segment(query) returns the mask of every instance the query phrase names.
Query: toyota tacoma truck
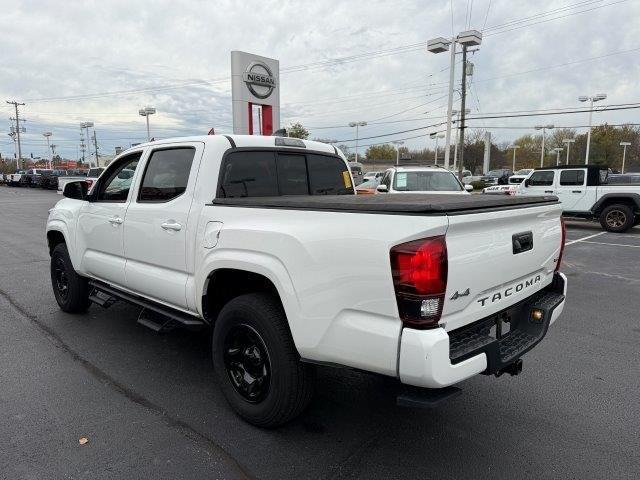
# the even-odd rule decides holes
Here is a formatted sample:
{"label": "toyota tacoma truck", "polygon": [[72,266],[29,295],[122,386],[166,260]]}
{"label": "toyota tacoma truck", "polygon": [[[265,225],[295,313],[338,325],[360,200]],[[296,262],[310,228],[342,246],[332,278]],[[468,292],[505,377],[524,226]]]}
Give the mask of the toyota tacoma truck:
{"label": "toyota tacoma truck", "polygon": [[280,425],[299,414],[311,399],[316,367],[349,367],[397,379],[400,405],[432,406],[460,391],[455,385],[478,374],[520,373],[523,355],[541,341],[564,308],[567,280],[559,270],[565,237],[559,202],[555,196],[523,197],[426,194],[356,196],[344,154],[327,144],[284,137],[210,135],[157,141],[133,147],[114,159],[90,190],[83,180],[66,184],[63,198],[49,212],[46,233],[51,260],[51,281],[57,303],[64,312],[85,312],[91,303],[106,307],[121,299],[141,307],[138,322],[161,332],[177,326],[211,330],[213,366],[220,388],[233,409],[248,422],[264,427]]}
{"label": "toyota tacoma truck", "polygon": [[531,172],[523,182],[518,185],[515,194],[523,196],[532,195],[554,195],[558,197],[562,205],[564,217],[599,221],[602,227],[607,231],[621,233],[629,230],[636,225],[640,224],[640,184],[621,184],[613,182],[609,183],[609,170],[606,166],[598,165],[567,165],[552,167],[538,168]]}

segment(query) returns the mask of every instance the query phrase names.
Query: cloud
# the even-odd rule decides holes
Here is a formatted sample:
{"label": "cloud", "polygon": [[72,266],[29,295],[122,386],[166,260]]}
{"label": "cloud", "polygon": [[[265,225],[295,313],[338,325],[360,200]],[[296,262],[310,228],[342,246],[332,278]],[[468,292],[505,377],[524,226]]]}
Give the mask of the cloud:
{"label": "cloud", "polygon": [[[0,66],[0,92],[5,99],[26,100],[22,113],[27,120],[24,151],[42,155],[45,145],[42,131],[51,130],[62,154],[75,158],[81,121],[93,120],[102,152],[144,140],[146,127],[137,109],[152,104],[159,112],[151,118],[152,134],[161,137],[205,133],[210,128],[231,132],[230,51],[238,49],[276,58],[281,62],[282,123],[300,121],[311,128],[312,136],[348,140],[355,134],[346,124],[354,120],[379,121],[417,120],[370,125],[359,130],[363,138],[438,122],[428,119],[445,113],[448,54],[431,55],[420,45],[435,36],[452,36],[450,1],[338,1],[306,2],[301,1],[223,2],[159,0],[138,4],[127,1],[73,1],[62,3],[30,0],[3,9],[0,32],[4,58]],[[638,52],[603,56],[637,47],[633,37],[640,15],[638,2],[588,1],[580,8],[566,9],[551,0],[532,2],[492,1],[482,47],[469,58],[476,66],[467,104],[477,113],[579,106],[576,96],[604,91],[610,95],[606,103],[637,102]],[[528,127],[543,120],[537,117],[470,122],[477,127]],[[594,114],[594,122],[618,123],[637,119],[635,110]],[[476,0],[471,13],[470,28],[483,28],[489,0]],[[544,117],[545,124],[580,125],[587,121],[587,114]],[[454,31],[465,30],[466,1],[453,1]],[[531,130],[493,128],[494,138],[505,141]],[[345,60],[292,72],[290,67],[337,59]],[[408,141],[409,148],[432,145],[427,137]],[[0,138],[0,153],[13,154],[11,141]],[[504,33],[492,27],[538,15],[526,21],[503,26]],[[10,105],[2,104],[0,110],[6,117],[12,114]],[[367,52],[379,52],[362,59],[347,58]],[[368,143],[403,137],[399,134]],[[76,96],[66,100],[45,99]]]}

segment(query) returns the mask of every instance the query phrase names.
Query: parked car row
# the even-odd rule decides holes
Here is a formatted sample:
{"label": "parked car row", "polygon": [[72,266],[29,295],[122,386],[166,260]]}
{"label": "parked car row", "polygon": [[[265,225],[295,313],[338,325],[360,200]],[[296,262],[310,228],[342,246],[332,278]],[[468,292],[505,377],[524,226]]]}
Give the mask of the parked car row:
{"label": "parked car row", "polygon": [[24,187],[57,190],[61,193],[66,183],[77,180],[85,180],[90,184],[95,182],[105,168],[100,167],[87,170],[72,169],[41,169],[37,168],[25,169],[21,169],[12,174],[4,174],[1,179],[6,185],[14,187]]}

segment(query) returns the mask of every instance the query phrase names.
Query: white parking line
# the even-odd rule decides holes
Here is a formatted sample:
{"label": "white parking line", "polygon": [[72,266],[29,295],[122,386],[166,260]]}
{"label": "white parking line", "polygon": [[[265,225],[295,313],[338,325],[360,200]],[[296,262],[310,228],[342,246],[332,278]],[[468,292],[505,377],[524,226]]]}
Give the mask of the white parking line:
{"label": "white parking line", "polygon": [[640,248],[640,245],[620,244],[601,242],[597,242],[580,240],[585,243],[594,244],[608,245],[615,246],[627,247],[636,248]]}
{"label": "white parking line", "polygon": [[584,237],[568,242],[566,242],[565,246],[584,241],[607,233],[608,232],[601,232],[596,234],[595,234]]}

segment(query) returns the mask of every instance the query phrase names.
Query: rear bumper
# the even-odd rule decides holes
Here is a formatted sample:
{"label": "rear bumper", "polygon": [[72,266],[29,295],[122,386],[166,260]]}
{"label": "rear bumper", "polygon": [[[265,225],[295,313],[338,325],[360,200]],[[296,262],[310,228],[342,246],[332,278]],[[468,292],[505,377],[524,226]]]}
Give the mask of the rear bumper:
{"label": "rear bumper", "polygon": [[[492,374],[498,372],[517,360],[545,337],[548,328],[562,313],[565,301],[567,281],[563,273],[556,273],[553,282],[547,287],[521,302],[497,314],[449,332],[441,328],[430,330],[403,329],[401,338],[398,373],[401,381],[406,384],[429,388],[440,388],[452,385],[480,373]],[[511,331],[500,339],[490,335],[491,328],[501,316],[510,319]],[[532,307],[543,311],[543,319],[539,322],[533,322],[529,317]]]}

